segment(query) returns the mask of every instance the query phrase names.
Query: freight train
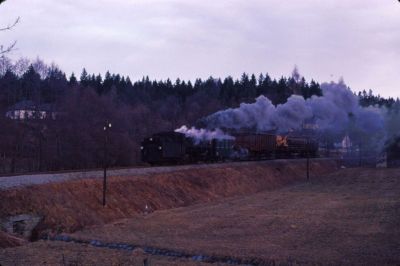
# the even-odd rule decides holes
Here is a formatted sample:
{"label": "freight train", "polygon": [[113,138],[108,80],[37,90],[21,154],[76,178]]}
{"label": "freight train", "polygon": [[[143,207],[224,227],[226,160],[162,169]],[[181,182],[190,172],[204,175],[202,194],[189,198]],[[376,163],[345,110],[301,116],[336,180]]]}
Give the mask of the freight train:
{"label": "freight train", "polygon": [[256,160],[282,158],[295,158],[316,157],[318,149],[318,142],[310,138],[306,137],[284,136],[272,134],[251,134],[247,133],[233,134],[232,138],[227,138],[221,139],[215,138],[208,140],[198,140],[185,136],[185,134],[171,131],[154,134],[150,137],[144,139],[141,144],[141,157],[143,162],[153,165],[182,164],[202,162],[214,162],[234,160]]}

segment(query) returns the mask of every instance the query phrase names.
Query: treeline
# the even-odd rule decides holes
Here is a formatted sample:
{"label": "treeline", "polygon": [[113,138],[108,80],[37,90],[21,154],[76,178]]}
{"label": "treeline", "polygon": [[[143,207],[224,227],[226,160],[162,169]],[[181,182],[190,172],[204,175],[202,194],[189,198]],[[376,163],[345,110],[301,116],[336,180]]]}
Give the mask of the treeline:
{"label": "treeline", "polygon": [[114,97],[119,101],[131,105],[138,103],[150,103],[156,100],[164,100],[172,96],[183,106],[187,99],[197,94],[205,94],[210,98],[215,98],[224,106],[232,106],[247,100],[251,101],[259,95],[265,95],[275,104],[284,103],[289,96],[295,93],[308,98],[314,95],[322,95],[319,84],[314,81],[307,83],[304,78],[295,75],[288,78],[273,79],[267,74],[261,74],[257,77],[243,73],[240,79],[234,80],[231,76],[224,79],[210,77],[205,80],[197,79],[193,82],[178,79],[174,81],[168,79],[164,81],[149,80],[149,77],[144,77],[140,80],[132,83],[130,78],[107,72],[104,77],[100,75],[88,74],[84,68],[78,80],[73,73],[69,78],[55,65],[48,66],[39,60],[29,64],[25,61],[15,63],[15,65],[3,58],[2,66],[0,61],[1,102],[2,106],[9,106],[23,100],[30,100],[45,103],[54,103],[61,99],[69,89],[75,87],[88,88],[94,90],[99,96],[106,95]]}
{"label": "treeline", "polygon": [[391,108],[394,104],[398,105],[399,101],[398,97],[395,101],[395,99],[391,97],[387,98],[382,97],[379,95],[374,95],[372,90],[369,90],[368,93],[364,90],[363,91],[358,93],[358,96],[360,100],[360,105],[364,107],[371,106],[377,106],[381,107],[383,106],[387,108]]}
{"label": "treeline", "polygon": [[[265,95],[275,104],[284,103],[291,94],[301,95],[306,98],[322,94],[319,84],[314,81],[308,82],[298,74],[296,68],[291,77],[282,77],[277,80],[272,78],[267,74],[253,75],[243,74],[240,79],[226,78],[222,80],[211,77],[205,80],[198,79],[193,82],[178,79],[174,81],[168,80],[156,81],[146,77],[134,82],[127,77],[107,72],[105,76],[89,74],[84,68],[78,79],[73,73],[69,78],[55,65],[46,65],[40,60],[32,61],[21,59],[14,63],[4,57],[0,61],[0,152],[0,173],[32,171],[65,170],[103,167],[104,162],[104,147],[106,135],[108,133],[108,165],[113,166],[129,166],[140,162],[140,143],[143,138],[155,132],[175,129],[184,124],[191,125],[201,118],[219,110],[237,106],[243,102],[253,102],[258,95]],[[5,116],[7,112],[29,107],[39,112],[43,110],[54,115],[49,115],[42,119],[34,117],[23,119],[11,119]],[[112,128],[105,133],[103,129],[106,122],[112,123]]]}

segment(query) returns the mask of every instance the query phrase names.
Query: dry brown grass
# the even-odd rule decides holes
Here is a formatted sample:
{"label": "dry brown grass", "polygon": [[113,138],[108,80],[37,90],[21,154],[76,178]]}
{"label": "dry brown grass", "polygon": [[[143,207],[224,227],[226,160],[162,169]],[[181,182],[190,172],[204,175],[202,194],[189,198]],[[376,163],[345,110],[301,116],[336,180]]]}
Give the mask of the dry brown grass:
{"label": "dry brown grass", "polygon": [[251,195],[169,210],[158,211],[147,216],[140,215],[103,226],[93,227],[77,233],[73,236],[87,239],[98,239],[111,242],[123,242],[182,250],[204,254],[213,254],[243,257],[256,257],[281,261],[291,258],[304,263],[311,263],[357,265],[400,265],[400,172],[396,169],[346,169],[306,183],[298,184],[272,191],[264,191]]}
{"label": "dry brown grass", "polygon": [[25,239],[0,231],[0,248],[11,247],[27,244],[27,242]]}
{"label": "dry brown grass", "polygon": [[[248,195],[262,190],[278,188],[288,184],[304,180],[305,166],[305,161],[292,161],[289,165],[286,161],[272,162],[261,162],[223,164],[219,167],[179,171],[148,176],[128,177],[109,177],[107,197],[107,205],[104,209],[101,204],[102,194],[102,181],[93,179],[62,182],[8,190],[0,192],[0,202],[8,204],[0,204],[0,218],[25,213],[32,213],[45,217],[37,228],[37,234],[50,231],[61,232],[72,232],[88,226],[105,224],[123,218],[127,218],[143,212],[146,204],[153,210],[162,210],[191,205],[202,202],[209,202],[226,197]],[[314,174],[320,174],[333,171],[337,165],[331,161],[318,160],[312,164]]]}
{"label": "dry brown grass", "polygon": [[[120,266],[143,266],[143,260],[147,257],[150,266],[156,266],[160,265],[171,266],[176,266],[180,265],[187,266],[196,266],[211,265],[205,263],[195,262],[185,259],[172,258],[156,256],[150,256],[138,251],[133,252],[91,247],[87,245],[70,243],[38,241],[22,247],[4,249],[0,249],[0,265],[4,266],[27,265],[35,266],[36,265],[42,265],[81,266],[95,265]],[[224,264],[214,264],[223,266]]]}
{"label": "dry brown grass", "polygon": [[[79,232],[72,234],[75,238],[101,240],[107,242],[119,242],[184,251],[189,253],[247,258],[256,258],[285,263],[290,259],[296,265],[400,265],[400,172],[396,169],[345,169],[329,174],[316,176],[316,168],[311,182],[292,182],[301,179],[299,174],[291,167],[284,170],[295,176],[291,178],[282,176],[283,182],[275,181],[280,178],[279,170],[262,166],[257,169],[225,169],[233,176],[230,180],[223,171],[212,171],[212,177],[202,176],[197,181],[188,173],[176,173],[178,180],[171,176],[156,176],[152,182],[165,185],[165,192],[158,197],[167,199],[168,207],[170,195],[181,195],[177,198],[192,199],[193,205],[171,209],[162,209],[147,215],[132,213],[131,217],[111,222],[106,225],[91,226]],[[61,265],[65,262],[70,265],[140,265],[146,254],[98,248],[80,244],[40,241],[28,245],[0,250],[0,265]],[[152,265],[204,265],[185,259],[176,259],[151,256]],[[215,196],[220,191],[234,191],[241,192],[235,197],[225,198],[230,192],[221,196]],[[207,180],[217,180],[215,174],[221,174],[221,181],[212,182]],[[238,172],[245,178],[242,180],[233,174]],[[271,190],[260,191],[262,185]],[[208,191],[201,192],[201,186]],[[120,180],[127,183],[129,178]],[[271,177],[274,170],[277,176]],[[188,191],[195,194],[187,196]],[[185,178],[184,174],[189,181],[181,181]],[[291,181],[291,185],[283,186]],[[180,202],[176,206],[185,205]],[[212,195],[208,199],[205,195]]]}

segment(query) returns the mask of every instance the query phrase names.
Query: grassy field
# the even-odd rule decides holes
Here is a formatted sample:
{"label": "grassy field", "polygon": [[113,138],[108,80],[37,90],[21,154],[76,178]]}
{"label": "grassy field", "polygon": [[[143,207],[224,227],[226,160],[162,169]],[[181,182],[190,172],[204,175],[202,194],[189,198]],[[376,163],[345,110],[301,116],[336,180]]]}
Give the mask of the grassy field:
{"label": "grassy field", "polygon": [[[287,265],[400,265],[400,171],[396,169],[354,169],[345,169],[304,182],[297,183],[273,190],[263,191],[248,195],[217,199],[216,201],[167,210],[159,210],[147,215],[137,214],[130,218],[116,221],[105,225],[93,226],[72,234],[73,238],[88,239],[96,239],[108,242],[121,242],[165,248],[200,254],[252,259],[256,258],[260,261],[281,263]],[[40,264],[51,257],[61,258],[63,253],[69,258],[80,257],[79,265],[97,264],[110,265],[140,265],[140,258],[125,252],[91,247],[79,244],[40,241],[25,246],[0,250],[0,260],[5,265],[14,265],[10,259],[15,258],[26,258],[25,264]],[[174,259],[152,256],[152,265],[203,265],[189,260]],[[108,251],[115,262],[107,261]],[[50,256],[51,252],[56,252],[57,256]]]}
{"label": "grassy field", "polygon": [[239,197],[214,203],[204,204],[183,208],[156,212],[148,216],[139,216],[103,226],[85,230],[76,234],[81,238],[101,239],[109,241],[130,242],[197,252],[245,257],[258,257],[280,261],[290,258],[305,262],[362,264],[377,265],[400,263],[400,173],[396,170],[356,169],[347,169],[310,182],[294,185],[278,190],[261,192],[250,196]]}
{"label": "grassy field", "polygon": [[[0,264],[5,266],[12,265],[44,265],[81,266],[94,265],[143,266],[143,262],[146,258],[151,266],[159,265],[172,266],[177,266],[181,265],[188,266],[205,266],[210,264],[192,261],[185,259],[169,258],[158,256],[149,256],[140,251],[135,250],[133,252],[108,249],[101,249],[85,245],[75,244],[71,243],[53,242],[38,241],[27,246],[12,249],[0,250]],[[227,264],[217,264],[223,266]]]}

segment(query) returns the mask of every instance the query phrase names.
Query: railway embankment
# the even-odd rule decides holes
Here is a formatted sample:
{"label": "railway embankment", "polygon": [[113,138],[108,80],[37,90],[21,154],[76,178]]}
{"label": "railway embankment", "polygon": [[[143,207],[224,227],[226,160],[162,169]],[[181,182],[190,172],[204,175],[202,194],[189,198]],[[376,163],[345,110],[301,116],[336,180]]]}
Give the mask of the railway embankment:
{"label": "railway embankment", "polygon": [[[32,174],[26,174],[7,176],[0,176],[0,190],[5,190],[18,187],[23,187],[35,185],[39,185],[49,183],[58,183],[71,180],[88,179],[96,179],[103,178],[103,169],[99,169],[97,170],[74,171],[68,172],[56,172]],[[148,175],[160,173],[173,172],[182,170],[202,168],[215,168],[220,166],[217,164],[198,164],[196,165],[165,166],[151,167],[143,167],[121,168],[112,168],[107,170],[108,176],[129,176]]]}
{"label": "railway embankment", "polygon": [[[306,182],[306,160],[278,160],[269,161],[231,163],[185,167],[170,168],[166,171],[147,172],[142,174],[130,175],[113,175],[109,177],[107,191],[107,205],[102,207],[102,180],[98,178],[84,178],[53,182],[46,182],[42,184],[18,186],[2,190],[0,194],[0,220],[6,220],[10,217],[18,217],[22,215],[27,215],[31,217],[40,217],[40,221],[30,234],[32,241],[46,235],[58,234],[64,232],[73,232],[89,226],[109,223],[122,218],[128,218],[141,213],[181,207],[205,202],[216,201],[223,198],[248,195],[262,191],[276,189],[295,182]],[[310,165],[312,179],[337,170],[337,165],[334,160],[320,159],[313,159]],[[24,220],[9,228],[24,229]],[[13,232],[15,236],[19,232]]]}

